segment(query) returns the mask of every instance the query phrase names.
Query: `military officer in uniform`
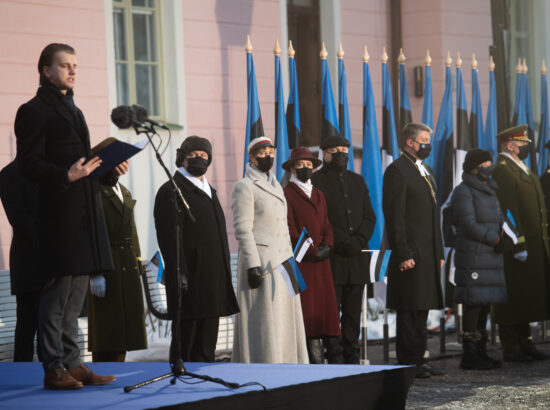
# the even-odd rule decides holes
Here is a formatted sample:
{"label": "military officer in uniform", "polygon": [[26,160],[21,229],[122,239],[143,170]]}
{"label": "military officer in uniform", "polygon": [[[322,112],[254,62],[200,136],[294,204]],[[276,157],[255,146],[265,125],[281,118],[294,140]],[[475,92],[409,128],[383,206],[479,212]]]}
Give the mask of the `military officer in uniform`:
{"label": "military officer in uniform", "polygon": [[535,348],[530,336],[530,322],[549,320],[549,296],[550,274],[547,220],[547,213],[542,189],[538,177],[522,162],[528,155],[530,141],[527,136],[527,125],[522,125],[501,131],[497,136],[501,149],[493,174],[493,178],[499,187],[497,194],[504,212],[510,211],[519,233],[518,241],[513,250],[505,255],[505,274],[508,292],[508,303],[496,305],[494,310],[496,323],[498,323],[504,361],[527,361],[549,359],[547,354]]}
{"label": "military officer in uniform", "polygon": [[[550,209],[550,167],[548,167],[540,178],[540,181],[545,198],[545,203],[547,211]],[[550,141],[546,143],[546,149],[547,147],[550,151]],[[550,226],[548,230],[549,234],[549,239],[550,237]]]}

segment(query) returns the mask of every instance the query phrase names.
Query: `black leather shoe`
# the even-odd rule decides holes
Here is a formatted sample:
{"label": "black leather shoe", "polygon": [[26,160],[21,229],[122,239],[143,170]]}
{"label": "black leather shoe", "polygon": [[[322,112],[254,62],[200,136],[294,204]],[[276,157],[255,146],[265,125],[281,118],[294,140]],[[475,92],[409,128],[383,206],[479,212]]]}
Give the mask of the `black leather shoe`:
{"label": "black leather shoe", "polygon": [[436,367],[431,365],[427,363],[424,363],[422,366],[426,368],[430,373],[433,376],[439,376],[444,375],[446,374],[446,370],[440,367]]}
{"label": "black leather shoe", "polygon": [[550,359],[550,355],[547,353],[537,349],[531,339],[525,339],[520,342],[521,351],[526,355],[530,357],[535,360],[546,360]]}
{"label": "black leather shoe", "polygon": [[422,365],[417,365],[416,367],[415,378],[426,379],[426,378],[430,378],[432,374],[429,370],[430,369],[426,368],[424,364]]}

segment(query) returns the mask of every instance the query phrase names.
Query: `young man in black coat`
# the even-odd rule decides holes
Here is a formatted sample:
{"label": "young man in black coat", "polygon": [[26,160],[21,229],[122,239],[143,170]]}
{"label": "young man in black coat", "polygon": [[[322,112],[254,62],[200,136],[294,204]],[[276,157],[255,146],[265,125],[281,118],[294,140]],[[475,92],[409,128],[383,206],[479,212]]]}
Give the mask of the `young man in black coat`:
{"label": "young man in black coat", "polygon": [[[329,221],[332,227],[334,236],[334,247],[330,257],[332,272],[334,279],[337,303],[341,313],[341,326],[344,362],[350,364],[358,364],[360,356],[359,343],[361,306],[364,287],[369,280],[369,265],[370,259],[368,253],[363,253],[361,249],[367,249],[369,240],[372,235],[376,221],[376,216],[373,210],[368,189],[362,176],[347,170],[349,142],[340,136],[330,136],[321,141],[324,162],[322,168],[311,176],[312,184],[323,192],[327,203]],[[333,346],[334,338],[330,338],[327,353],[331,362],[336,363],[335,359],[342,347]]]}
{"label": "young man in black coat", "polygon": [[429,309],[441,309],[443,305],[440,274],[444,259],[436,184],[430,168],[422,162],[430,153],[430,135],[432,131],[428,126],[418,123],[409,123],[403,128],[402,155],[389,165],[384,174],[383,189],[383,208],[389,245],[392,251],[388,278],[387,297],[387,307],[396,310],[397,318],[396,353],[399,364],[417,364],[417,377],[425,378],[443,372],[425,363],[423,357],[427,346],[426,339],[426,322]]}
{"label": "young man in black coat", "polygon": [[[157,193],[154,208],[154,216],[158,242],[165,264],[166,290],[168,302],[168,312],[172,320],[172,342],[170,348],[170,362],[179,359],[196,362],[214,362],[219,322],[220,317],[232,315],[239,311],[231,280],[230,258],[224,213],[215,191],[209,184],[204,174],[212,160],[212,148],[208,139],[191,136],[184,140],[181,146],[177,151],[176,164],[179,168],[174,177],[175,182],[189,206],[196,221],[191,221],[170,180],[163,184]],[[179,312],[180,328],[176,322],[178,290],[177,283],[177,261],[176,246],[179,240],[179,263],[182,288],[181,293],[181,308]],[[175,343],[178,330],[180,343]],[[179,225],[179,239],[176,238]]]}
{"label": "young man in black coat", "polygon": [[[20,172],[16,161],[12,161],[0,171],[0,196],[8,219],[13,229],[13,234],[10,249],[10,276],[11,294],[16,296],[16,312],[17,318],[15,331],[14,354],[13,361],[33,361],[34,349],[34,339],[38,329],[38,313],[41,291],[45,280],[41,274],[41,264],[36,256],[38,251],[37,242],[35,237],[36,219],[36,205],[38,197],[38,190],[36,184],[23,177]],[[42,356],[37,348],[39,360]]]}
{"label": "young man in black coat", "polygon": [[35,97],[19,108],[15,121],[15,132],[17,139],[17,158],[22,174],[38,184],[37,234],[40,252],[38,256],[46,282],[42,294],[39,311],[39,337],[45,374],[43,387],[51,389],[77,389],[85,385],[105,384],[115,380],[114,376],[98,376],[81,362],[78,344],[78,317],[82,309],[88,282],[88,275],[114,269],[112,261],[97,181],[86,177],[102,163],[98,158],[92,156],[88,129],[83,114],[75,105],[73,99],[73,89],[76,79],[76,59],[74,49],[67,45],[54,43],[45,47],[39,59],[40,86]]}

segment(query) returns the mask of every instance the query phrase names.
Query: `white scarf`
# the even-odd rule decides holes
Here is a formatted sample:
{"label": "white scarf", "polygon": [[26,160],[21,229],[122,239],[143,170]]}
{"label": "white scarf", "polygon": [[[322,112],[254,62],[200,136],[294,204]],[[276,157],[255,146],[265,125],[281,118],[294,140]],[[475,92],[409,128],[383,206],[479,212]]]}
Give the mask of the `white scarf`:
{"label": "white scarf", "polygon": [[205,175],[204,174],[202,180],[192,175],[182,166],[182,167],[178,168],[178,171],[192,183],[201,190],[207,195],[212,199],[212,195],[210,186],[207,180]]}
{"label": "white scarf", "polygon": [[298,186],[306,195],[310,199],[312,194],[312,189],[313,187],[309,178],[305,183],[301,181],[293,174],[291,174],[290,182],[292,182]]}

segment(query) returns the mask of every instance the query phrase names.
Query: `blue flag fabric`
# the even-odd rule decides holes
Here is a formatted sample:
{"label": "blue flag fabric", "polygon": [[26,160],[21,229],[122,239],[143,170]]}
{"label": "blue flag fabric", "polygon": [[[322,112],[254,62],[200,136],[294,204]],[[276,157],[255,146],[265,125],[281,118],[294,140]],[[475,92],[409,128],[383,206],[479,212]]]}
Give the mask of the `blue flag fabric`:
{"label": "blue flag fabric", "polygon": [[400,134],[402,131],[404,126],[408,123],[412,122],[412,114],[410,106],[407,83],[404,64],[399,64],[399,76],[400,98],[399,100],[400,104]]}
{"label": "blue flag fabric", "polygon": [[283,87],[281,71],[280,57],[275,54],[275,109],[276,131],[275,137],[276,157],[276,176],[279,181],[281,181],[285,172],[281,165],[289,159],[289,148],[285,110]]}
{"label": "blue flag fabric", "polygon": [[471,72],[472,76],[472,101],[470,115],[470,123],[469,121],[471,139],[474,146],[487,150],[486,141],[484,134],[482,110],[479,85],[478,82],[478,70],[473,68]]}
{"label": "blue flag fabric", "polygon": [[383,148],[382,149],[384,153],[383,158],[383,163],[384,169],[391,162],[399,157],[400,153],[396,130],[392,95],[391,82],[387,63],[382,62],[382,120],[383,122],[382,127],[383,137],[382,135]]}
{"label": "blue flag fabric", "polygon": [[382,207],[382,187],[383,179],[382,164],[377,122],[376,117],[376,110],[369,64],[363,61],[363,145],[361,174],[365,180],[370,194],[371,201],[376,217],[376,225],[368,245],[372,249],[380,249],[384,228],[384,217]]}
{"label": "blue flag fabric", "polygon": [[294,57],[289,57],[289,81],[290,85],[288,101],[286,111],[287,132],[289,144],[289,148],[294,148],[300,146],[301,135],[300,116],[299,106],[298,83],[297,78],[296,65]]}
{"label": "blue flag fabric", "polygon": [[528,128],[528,136],[531,141],[530,148],[530,152],[529,157],[525,160],[532,172],[537,173],[538,169],[536,154],[536,144],[534,130],[534,121],[531,95],[529,81],[527,73],[523,74],[524,78],[524,84],[525,90],[524,95],[526,108],[526,112]]}
{"label": "blue flag fabric", "polygon": [[251,140],[264,135],[263,127],[260,109],[256,79],[253,57],[251,52],[246,52],[247,66],[247,117],[246,132],[244,150],[243,177],[246,169],[246,165],[249,161],[248,150],[248,146]]}
{"label": "blue flag fabric", "polygon": [[433,170],[438,189],[439,204],[443,204],[453,188],[453,111],[452,88],[452,75],[450,67],[446,67],[445,74],[445,87],[438,118],[436,129],[433,140],[433,148],[432,152]]}
{"label": "blue flag fabric", "polygon": [[425,69],[425,74],[424,95],[422,115],[422,122],[428,126],[433,129],[433,106],[432,87],[431,66],[426,64]]}
{"label": "blue flag fabric", "polygon": [[353,145],[350,122],[347,93],[347,84],[345,67],[343,58],[338,58],[338,75],[339,105],[339,126],[342,136],[350,143],[348,159],[348,165],[347,169],[353,172],[354,170],[354,164]]}
{"label": "blue flag fabric", "polygon": [[[528,122],[527,116],[526,93],[526,75],[520,72],[518,72],[516,76],[516,91],[514,107],[513,112],[513,118],[512,122],[516,125],[527,124]],[[529,166],[529,156],[524,161],[525,164]]]}
{"label": "blue flag fabric", "polygon": [[481,148],[488,150],[492,153],[494,159],[496,160],[498,154],[496,137],[498,128],[497,127],[497,110],[496,87],[494,71],[490,70],[490,80],[489,99],[486,117],[483,146],[480,145]]}
{"label": "blue flag fabric", "polygon": [[323,115],[322,138],[336,135],[340,135],[335,106],[328,64],[326,59],[322,59],[322,105]]}
{"label": "blue flag fabric", "polygon": [[538,150],[539,154],[538,163],[538,173],[541,177],[549,165],[549,151],[546,145],[550,140],[550,125],[548,116],[549,114],[548,100],[547,79],[546,74],[541,74],[541,116],[539,134]]}

